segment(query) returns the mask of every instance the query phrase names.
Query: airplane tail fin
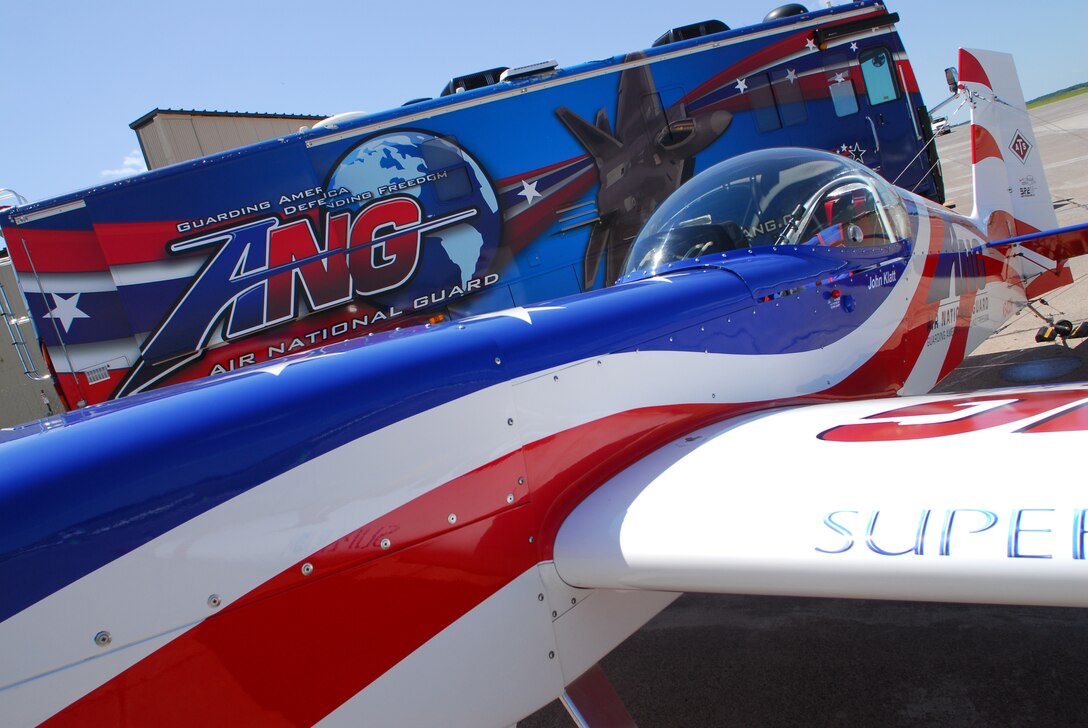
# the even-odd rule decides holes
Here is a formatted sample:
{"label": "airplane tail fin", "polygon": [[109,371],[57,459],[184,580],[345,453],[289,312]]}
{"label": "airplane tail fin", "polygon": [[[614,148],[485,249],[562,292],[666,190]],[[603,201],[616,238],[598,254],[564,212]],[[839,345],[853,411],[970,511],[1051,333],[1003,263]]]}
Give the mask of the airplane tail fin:
{"label": "airplane tail fin", "polygon": [[974,190],[974,217],[988,230],[991,239],[1017,236],[1055,228],[1057,223],[1046,176],[1012,56],[1004,53],[973,49],[960,49],[959,60],[960,83],[972,108],[971,127],[971,144]]}

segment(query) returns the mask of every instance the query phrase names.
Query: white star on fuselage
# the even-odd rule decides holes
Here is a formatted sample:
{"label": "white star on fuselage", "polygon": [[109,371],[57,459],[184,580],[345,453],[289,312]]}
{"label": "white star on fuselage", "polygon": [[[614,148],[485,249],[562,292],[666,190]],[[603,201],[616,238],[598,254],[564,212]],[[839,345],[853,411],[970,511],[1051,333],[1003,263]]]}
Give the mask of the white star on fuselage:
{"label": "white star on fuselage", "polygon": [[788,67],[787,71],[786,80],[792,84],[798,79],[797,75],[794,69]]}
{"label": "white star on fuselage", "polygon": [[858,46],[856,42],[852,42],[849,47],[852,52],[857,52],[858,50]]}
{"label": "white star on fuselage", "polygon": [[66,298],[55,293],[51,293],[55,307],[44,316],[60,321],[66,334],[69,330],[71,325],[76,318],[89,318],[89,315],[82,311],[78,307],[78,303],[81,293],[76,293]]}
{"label": "white star on fuselage", "polygon": [[845,81],[845,77],[843,73],[839,72],[832,79],[833,83],[840,84]]}
{"label": "white star on fuselage", "polygon": [[532,205],[534,198],[543,197],[543,195],[537,191],[536,187],[539,180],[533,181],[532,183],[522,180],[523,189],[516,194],[524,197],[528,205]]}
{"label": "white star on fuselage", "polygon": [[741,78],[736,81],[736,89],[739,93],[743,93],[747,91],[747,86],[746,79]]}
{"label": "white star on fuselage", "polygon": [[816,50],[816,44],[812,38],[808,38],[806,41],[806,49],[811,50]]}
{"label": "white star on fuselage", "polygon": [[559,306],[542,306],[530,308],[519,307],[481,314],[464,319],[462,321],[477,321],[492,318],[507,317],[514,318],[532,324],[531,313],[534,312],[552,310],[561,310],[565,307]]}

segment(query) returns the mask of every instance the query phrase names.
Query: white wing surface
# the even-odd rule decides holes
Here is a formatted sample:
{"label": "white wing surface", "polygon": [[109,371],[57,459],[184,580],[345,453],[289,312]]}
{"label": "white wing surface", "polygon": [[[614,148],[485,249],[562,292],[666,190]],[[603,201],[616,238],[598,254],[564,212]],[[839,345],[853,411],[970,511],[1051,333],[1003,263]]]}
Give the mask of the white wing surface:
{"label": "white wing surface", "polygon": [[669,445],[624,471],[581,504],[563,524],[555,548],[555,564],[562,579],[577,587],[1069,606],[1088,606],[1088,494],[1078,455],[1088,441],[1088,384],[985,392],[969,396],[933,396],[818,405],[765,412],[710,427]]}

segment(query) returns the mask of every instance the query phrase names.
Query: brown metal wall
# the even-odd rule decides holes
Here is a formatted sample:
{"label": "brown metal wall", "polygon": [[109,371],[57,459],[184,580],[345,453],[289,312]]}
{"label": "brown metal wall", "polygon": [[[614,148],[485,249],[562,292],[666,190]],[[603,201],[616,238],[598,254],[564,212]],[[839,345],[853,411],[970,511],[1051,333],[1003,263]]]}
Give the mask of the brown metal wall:
{"label": "brown metal wall", "polygon": [[246,115],[209,115],[171,111],[157,113],[151,121],[136,131],[149,169],[153,169],[298,132],[300,127],[312,125],[315,119],[305,117],[270,117]]}
{"label": "brown metal wall", "polygon": [[[0,427],[7,427],[42,418],[49,413],[42,399],[43,392],[48,399],[53,413],[59,413],[63,411],[51,381],[35,381],[26,376],[15,349],[4,326],[0,325]],[[0,283],[4,288],[14,309],[12,313],[17,318],[27,315],[17,284],[11,262],[6,258],[0,258]],[[28,323],[21,327],[35,365],[45,371],[32,326]]]}

